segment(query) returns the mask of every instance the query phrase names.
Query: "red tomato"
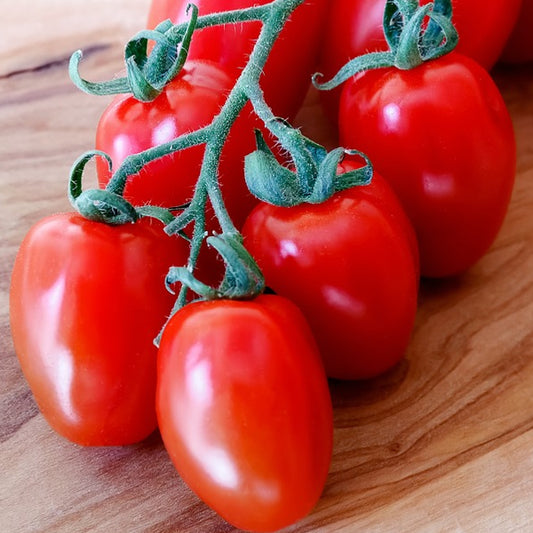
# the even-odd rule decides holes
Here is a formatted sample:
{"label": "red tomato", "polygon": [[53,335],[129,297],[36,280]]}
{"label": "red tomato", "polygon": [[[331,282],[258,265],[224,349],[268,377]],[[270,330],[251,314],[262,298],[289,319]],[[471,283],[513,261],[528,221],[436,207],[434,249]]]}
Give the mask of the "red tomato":
{"label": "red tomato", "polygon": [[[382,28],[383,14],[386,0],[331,0],[319,69],[328,80],[349,60],[370,51],[386,50],[387,46]],[[456,50],[474,59],[487,69],[491,68],[498,59],[516,21],[522,0],[492,0],[488,3],[484,0],[452,0],[453,12],[453,21],[459,34],[459,41]],[[325,105],[332,118],[336,121],[336,112],[340,91],[322,92]],[[420,4],[427,4],[431,0],[421,0]]]}
{"label": "red tomato", "polygon": [[286,299],[272,295],[262,295],[251,301],[222,300],[189,304],[172,317],[163,334],[158,359],[157,413],[162,437],[173,462],[185,482],[210,506],[235,527],[252,531],[273,531],[289,525],[307,515],[320,497],[328,472],[332,449],[332,406],[327,382],[317,349],[308,326],[298,309]]}
{"label": "red tomato", "polygon": [[[180,135],[210,124],[219,111],[232,87],[232,81],[226,73],[213,64],[198,61],[188,63],[181,72],[153,102],[141,102],[129,95],[118,95],[103,114],[98,125],[96,139],[96,148],[110,154],[114,169],[128,156],[172,140]],[[139,174],[129,179],[126,185],[124,196],[135,205],[152,204],[166,207],[179,206],[191,199],[200,170],[205,147],[201,145],[159,159],[147,164]],[[238,227],[256,202],[248,191],[244,179],[244,156],[255,149],[254,127],[257,122],[244,109],[232,129],[227,143],[223,150],[220,171],[224,198],[233,221]],[[97,166],[100,185],[105,186],[111,177],[106,162],[98,157]]]}
{"label": "red tomato", "polygon": [[267,286],[296,303],[307,319],[317,340],[328,376],[343,379],[361,379],[373,377],[391,368],[404,356],[413,326],[417,307],[418,269],[416,245],[412,229],[397,199],[382,177],[376,174],[370,185],[354,187],[336,194],[322,204],[302,204],[296,207],[284,208],[262,203],[253,210],[243,227],[244,243],[263,271]]}
{"label": "red tomato", "polygon": [[[267,103],[273,108],[275,114],[290,120],[294,117],[301,105],[308,89],[311,77],[316,68],[321,40],[321,27],[329,4],[328,0],[307,0],[304,4],[298,7],[284,29],[274,47],[265,67],[261,83]],[[212,60],[225,68],[235,80],[239,76],[253,48],[254,42],[259,34],[260,22],[235,24],[230,27],[218,26],[200,30],[194,35],[188,57],[192,59]],[[186,8],[190,0],[152,0],[148,21],[148,27],[152,28],[165,19],[171,19],[174,23],[187,22]],[[194,3],[198,6],[200,15],[266,4],[271,0],[198,0]]]}
{"label": "red tomato", "polygon": [[513,126],[504,102],[489,74],[474,61],[455,52],[405,72],[394,68],[370,71],[353,78],[346,83],[342,93],[339,123],[341,143],[346,146],[355,146],[369,156],[376,168],[390,183],[400,199],[417,233],[420,250],[422,275],[436,277],[455,275],[464,271],[474,264],[490,247],[503,221],[510,199],[515,175],[516,153]]}
{"label": "red tomato", "polygon": [[523,0],[521,10],[517,22],[505,47],[501,58],[504,62],[517,63],[524,63],[533,61],[533,0]]}
{"label": "red tomato", "polygon": [[186,242],[164,234],[160,223],[143,219],[134,224],[115,226],[89,221],[74,212],[47,217],[34,226],[25,238],[17,255],[12,276],[10,298],[11,328],[16,352],[26,379],[45,418],[59,434],[81,445],[124,445],[142,440],[156,428],[155,397],[157,351],[153,343],[172,307],[173,299],[164,286],[164,279],[169,266],[186,262],[187,250]]}

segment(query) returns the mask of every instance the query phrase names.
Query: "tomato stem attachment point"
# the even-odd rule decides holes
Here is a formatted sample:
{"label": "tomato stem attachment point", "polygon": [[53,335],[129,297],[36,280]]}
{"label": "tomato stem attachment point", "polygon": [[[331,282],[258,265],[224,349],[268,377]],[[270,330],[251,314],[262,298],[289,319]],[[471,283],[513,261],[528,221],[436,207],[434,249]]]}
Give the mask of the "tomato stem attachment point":
{"label": "tomato stem attachment point", "polygon": [[324,76],[320,73],[315,73],[312,78],[313,85],[320,90],[332,90],[360,72],[382,68],[395,67],[402,70],[408,70],[416,67],[427,61],[435,59],[449,53],[456,47],[458,40],[458,34],[452,22],[452,7],[451,0],[437,0],[420,6],[418,0],[387,0],[384,11],[383,28],[389,51],[381,52],[372,52],[354,58],[348,62],[329,80],[324,82],[319,80]]}
{"label": "tomato stem attachment point", "polygon": [[82,185],[82,179],[85,166],[95,157],[102,157],[108,162],[110,170],[112,165],[110,157],[102,151],[94,150],[85,153],[76,160],[71,169],[68,188],[68,198],[74,209],[87,219],[112,225],[119,225],[129,223],[135,223],[140,217],[149,217],[159,219],[165,226],[175,218],[171,211],[157,206],[148,206],[135,207],[121,195],[111,189],[89,189],[84,191]]}

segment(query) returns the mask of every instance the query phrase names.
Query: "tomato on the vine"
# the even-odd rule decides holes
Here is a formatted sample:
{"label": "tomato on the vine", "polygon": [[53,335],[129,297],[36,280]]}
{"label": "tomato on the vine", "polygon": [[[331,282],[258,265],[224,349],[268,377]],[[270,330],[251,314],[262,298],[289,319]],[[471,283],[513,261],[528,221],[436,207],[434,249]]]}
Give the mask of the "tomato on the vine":
{"label": "tomato on the vine", "polygon": [[[224,103],[233,85],[231,78],[219,67],[209,62],[201,61],[187,62],[179,74],[153,102],[140,102],[130,95],[118,95],[104,112],[97,127],[96,148],[107,153],[111,158],[115,169],[122,164],[126,157],[172,140],[181,134],[188,133],[210,124]],[[191,199],[200,170],[205,146],[199,145],[163,157],[146,164],[142,170],[127,181],[123,196],[135,205],[151,204],[167,207],[181,206]],[[233,126],[222,154],[220,169],[222,191],[226,205],[236,225],[240,225],[256,202],[246,188],[243,167],[244,156],[255,148],[253,130],[259,121],[245,108]],[[106,160],[97,158],[98,181],[103,188],[111,177]]]}
{"label": "tomato on the vine", "polygon": [[[322,204],[302,204],[292,207],[282,207],[261,203],[252,211],[243,228],[244,243],[264,273],[266,284],[275,292],[294,301],[304,313],[317,340],[328,376],[341,379],[363,379],[373,377],[391,368],[405,355],[414,323],[417,306],[418,278],[418,252],[413,230],[398,200],[383,178],[376,173],[369,185],[353,187],[337,193]],[[341,163],[345,171],[356,167],[353,160]]]}
{"label": "tomato on the vine", "polygon": [[289,525],[307,515],[315,505],[323,489],[331,461],[333,429],[331,400],[327,381],[314,339],[301,313],[293,303],[276,295],[263,295],[247,301],[216,300],[189,304],[174,315],[164,330],[158,356],[157,414],[162,438],[176,468],[184,480],[198,496],[234,526],[250,531],[273,531]]}
{"label": "tomato on the vine", "polygon": [[42,413],[51,426],[64,437],[82,445],[124,445],[140,441],[156,429],[155,395],[157,350],[153,343],[172,307],[173,297],[165,288],[164,280],[169,267],[186,263],[187,249],[185,241],[165,235],[160,222],[144,219],[130,225],[112,226],[87,220],[75,213],[64,213],[48,217],[33,226],[23,241],[15,261],[10,289],[10,313],[12,336],[21,367]]}
{"label": "tomato on the vine", "polygon": [[[328,0],[307,0],[297,8],[282,31],[272,50],[259,83],[264,91],[266,100],[276,115],[291,120],[300,108],[309,86],[311,76],[316,69],[320,46],[322,45],[321,28],[329,5]],[[237,79],[245,65],[260,31],[260,22],[247,22],[225,26],[216,26],[200,30],[194,35],[188,55],[189,59],[210,60],[222,66],[233,79]],[[189,0],[152,0],[148,20],[148,27],[153,28],[163,20],[170,19],[175,23],[185,22],[188,18],[186,11]],[[200,15],[249,7],[266,4],[269,0],[198,0],[194,3],[198,6]]]}
{"label": "tomato on the vine", "polygon": [[[383,16],[386,0],[331,0],[319,69],[328,80],[348,61],[367,52],[387,50],[383,29]],[[491,69],[498,59],[517,19],[522,0],[492,0],[488,3],[484,0],[452,0],[453,14],[452,20],[459,34],[459,40],[456,50],[474,59],[487,69]],[[340,91],[332,91],[322,94],[327,110],[335,121]],[[420,4],[427,4],[431,0],[421,0]]]}
{"label": "tomato on the vine", "polygon": [[356,146],[370,157],[377,170],[393,187],[412,222],[419,241],[422,276],[438,277],[456,275],[470,268],[491,246],[502,224],[510,200],[515,176],[516,154],[513,126],[503,98],[488,73],[474,60],[453,52],[436,60],[430,61],[410,70],[391,68],[373,70],[357,75],[346,82],[342,94],[339,115],[340,141],[347,146]]}

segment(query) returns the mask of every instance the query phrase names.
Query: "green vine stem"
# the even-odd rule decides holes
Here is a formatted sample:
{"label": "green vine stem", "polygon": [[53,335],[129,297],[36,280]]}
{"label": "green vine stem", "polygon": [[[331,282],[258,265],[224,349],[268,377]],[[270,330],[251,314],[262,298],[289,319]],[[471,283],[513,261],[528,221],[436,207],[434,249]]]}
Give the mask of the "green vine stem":
{"label": "green vine stem", "polygon": [[394,67],[404,70],[415,68],[425,62],[439,57],[448,53],[454,49],[458,41],[458,34],[452,22],[452,7],[451,0],[437,0],[420,6],[418,0],[387,0],[384,11],[383,26],[385,37],[389,47],[389,51],[381,52],[373,52],[354,58],[343,66],[330,81],[320,82],[321,73],[316,73],[311,81],[318,90],[330,90],[336,88],[347,80],[360,72],[382,68]]}
{"label": "green vine stem", "polygon": [[[84,205],[86,216],[102,219],[102,212],[111,216],[114,224],[140,215],[122,197],[128,179],[139,172],[149,162],[195,145],[205,145],[204,157],[194,193],[190,203],[167,224],[165,230],[169,234],[178,234],[192,225],[192,235],[190,239],[190,254],[187,266],[172,269],[167,280],[169,284],[180,282],[181,286],[174,311],[185,305],[187,292],[190,288],[202,298],[250,298],[264,291],[264,279],[254,260],[243,246],[241,237],[226,210],[218,181],[220,156],[231,127],[249,99],[261,118],[267,121],[266,126],[278,137],[280,144],[288,150],[295,162],[300,176],[310,176],[318,166],[312,161],[307,142],[300,132],[273,116],[263,97],[259,84],[259,79],[273,45],[290,15],[305,0],[275,0],[265,5],[197,18],[194,7],[189,23],[172,26],[166,21],[151,32],[140,32],[126,47],[126,63],[131,62],[134,55],[138,69],[127,69],[128,78],[99,83],[85,82],[78,73],[80,52],[74,54],[71,61],[71,78],[81,89],[94,94],[108,94],[127,89],[137,97],[153,96],[150,91],[134,86],[146,84],[160,92],[164,87],[163,80],[169,81],[168,71],[177,74],[180,61],[180,51],[188,47],[188,37],[193,27],[197,29],[217,24],[252,21],[262,21],[261,31],[248,61],[219,113],[209,125],[137,154],[129,156],[115,172],[104,191],[81,191],[81,184],[71,186],[71,198],[76,206]],[[209,288],[194,278],[194,272],[200,250],[205,240],[221,254],[226,264],[225,277],[218,288]],[[221,235],[206,236],[205,211],[208,200],[212,206],[222,231]],[[104,154],[93,151],[82,156],[74,167],[73,175],[80,176],[89,160],[95,156],[110,158]],[[156,43],[150,55],[146,55],[148,38],[154,38]],[[173,49],[170,59],[165,55]]]}
{"label": "green vine stem", "polygon": [[[192,227],[189,258],[186,267],[172,267],[167,279],[168,286],[181,283],[173,313],[186,304],[189,288],[202,299],[225,298],[252,298],[264,290],[265,283],[261,271],[243,245],[242,239],[226,210],[218,180],[221,153],[233,124],[246,104],[250,101],[255,112],[280,145],[292,159],[293,167],[288,168],[278,162],[260,133],[256,132],[257,150],[245,158],[245,179],[251,191],[261,200],[283,206],[291,206],[306,202],[321,203],[337,191],[371,182],[373,172],[372,165],[366,156],[356,151],[339,148],[328,153],[325,148],[302,135],[300,131],[275,115],[265,100],[259,81],[273,45],[291,14],[305,0],[274,0],[268,4],[245,9],[199,17],[193,6],[189,23],[172,26],[167,20],[152,31],[138,33],[126,47],[126,64],[136,61],[136,68],[127,68],[128,78],[99,83],[85,82],[78,73],[80,51],[74,54],[71,61],[71,78],[81,89],[94,94],[107,94],[127,90],[137,97],[151,99],[170,79],[169,71],[175,76],[185,61],[181,52],[187,49],[194,30],[217,24],[252,21],[260,21],[263,26],[247,63],[220,111],[209,125],[165,143],[128,157],[112,176],[104,191],[81,191],[81,176],[88,161],[95,156],[110,158],[105,154],[93,151],[82,156],[74,167],[75,185],[71,187],[71,199],[78,209],[83,208],[85,216],[114,223],[132,220],[143,213],[131,206],[122,196],[128,179],[150,162],[195,145],[204,145],[205,150],[200,172],[192,199],[164,228],[168,234],[183,234],[184,230]],[[194,274],[200,250],[206,240],[222,257],[227,265],[224,278],[218,288],[209,287],[195,278]],[[339,163],[346,154],[361,156],[365,163],[360,169],[338,174]],[[207,202],[211,204],[222,231],[220,235],[206,235],[205,213]],[[148,38],[157,41],[151,53],[147,55]],[[155,216],[148,206],[144,206],[145,216]]]}

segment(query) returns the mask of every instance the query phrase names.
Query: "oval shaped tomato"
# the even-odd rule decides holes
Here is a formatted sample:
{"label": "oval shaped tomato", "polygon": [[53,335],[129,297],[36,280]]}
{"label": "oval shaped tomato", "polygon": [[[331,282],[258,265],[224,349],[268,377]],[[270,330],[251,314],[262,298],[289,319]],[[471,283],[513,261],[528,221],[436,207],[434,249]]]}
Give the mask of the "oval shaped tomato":
{"label": "oval shaped tomato", "polygon": [[307,319],[317,340],[328,376],[341,379],[363,379],[373,377],[391,368],[405,355],[414,323],[417,306],[418,278],[418,257],[413,231],[396,197],[383,178],[376,174],[370,185],[356,187],[337,193],[323,204],[302,204],[296,207],[284,208],[262,203],[253,210],[243,227],[244,243],[263,271],[267,286],[296,303]]}
{"label": "oval shaped tomato", "polygon": [[[277,116],[292,120],[303,102],[310,83],[311,76],[315,70],[322,41],[321,27],[329,4],[327,0],[306,0],[292,15],[274,46],[265,66],[263,75],[260,82],[267,102]],[[221,65],[235,81],[245,66],[261,27],[260,22],[249,22],[227,26],[217,26],[197,31],[193,37],[188,58],[213,61]],[[170,19],[175,23],[185,22],[188,18],[186,11],[189,0],[152,0],[148,20],[148,27],[152,28],[165,19]],[[200,15],[249,7],[266,4],[270,0],[196,0]]]}
{"label": "oval shaped tomato", "polygon": [[[129,156],[174,139],[179,135],[190,132],[210,124],[219,111],[232,87],[232,79],[216,65],[206,62],[198,61],[187,63],[179,74],[153,102],[140,102],[130,95],[117,95],[101,117],[97,128],[96,148],[110,154],[115,170]],[[200,171],[205,147],[201,144],[150,162],[136,175],[129,178],[124,191],[125,198],[135,205],[151,204],[167,207],[180,206],[191,199]],[[227,207],[235,224],[240,226],[256,201],[248,191],[244,179],[244,156],[255,149],[254,127],[258,124],[245,108],[234,124],[222,153],[220,169],[222,190]],[[97,158],[98,181],[103,188],[111,177],[106,160]]]}
{"label": "oval shaped tomato", "polygon": [[503,51],[501,58],[504,62],[513,63],[525,63],[533,61],[533,34],[532,30],[533,24],[533,0],[523,0],[521,10],[517,21]]}
{"label": "oval shaped tomato", "polygon": [[[373,51],[388,50],[382,27],[385,0],[331,0],[319,69],[327,79],[331,78],[347,61],[357,56]],[[453,21],[459,34],[459,40],[456,51],[473,58],[487,69],[491,68],[499,57],[517,19],[522,0],[491,0],[490,5],[484,0],[452,0]],[[340,90],[323,92],[324,104],[332,119],[336,120]],[[431,0],[421,0],[420,4],[427,4]]]}
{"label": "oval shaped tomato", "polygon": [[157,412],[162,438],[176,468],[186,483],[213,509],[234,526],[251,531],[273,531],[289,525],[307,515],[320,497],[328,472],[332,449],[332,408],[327,381],[314,340],[307,324],[298,309],[286,299],[272,295],[264,295],[250,301],[212,301],[189,304],[173,316],[163,333],[158,358]]}
{"label": "oval shaped tomato", "polygon": [[187,257],[186,242],[164,234],[160,222],[143,219],[134,224],[111,226],[87,220],[75,213],[64,213],[45,218],[34,226],[23,240],[14,265],[10,294],[11,329],[15,348],[20,364],[42,414],[55,431],[72,441],[84,445],[124,445],[142,440],[156,428],[155,397],[157,351],[153,343],[172,307],[174,297],[165,289],[164,280],[170,265],[183,265]]}
{"label": "oval shaped tomato", "polygon": [[423,276],[438,277],[458,274],[470,268],[488,250],[501,226],[509,203],[515,176],[516,152],[512,122],[500,93],[488,73],[473,60],[454,52],[437,60],[431,61],[409,71],[403,71],[393,68],[366,72],[349,80],[343,90],[339,115],[340,140],[343,145],[355,146],[369,156],[378,172],[390,183],[400,199],[416,231],[420,248],[421,272]]}

